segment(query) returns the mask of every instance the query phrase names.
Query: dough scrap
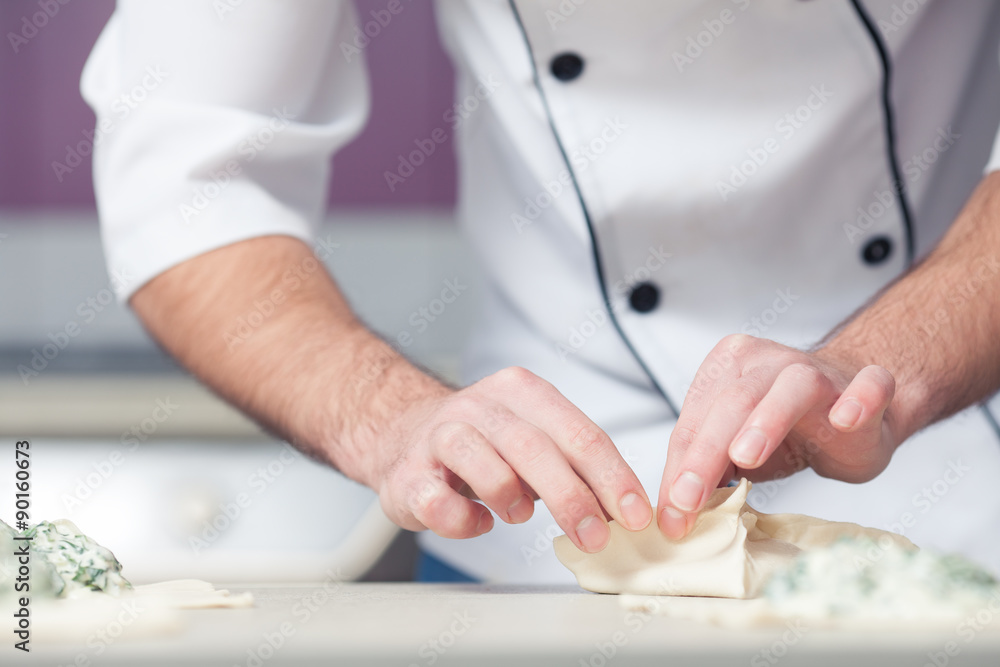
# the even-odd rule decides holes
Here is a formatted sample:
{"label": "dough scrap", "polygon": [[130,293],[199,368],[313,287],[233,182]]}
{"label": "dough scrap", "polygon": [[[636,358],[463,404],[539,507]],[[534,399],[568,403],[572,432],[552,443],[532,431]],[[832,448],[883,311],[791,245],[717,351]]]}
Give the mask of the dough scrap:
{"label": "dough scrap", "polygon": [[615,522],[610,522],[611,537],[608,546],[597,554],[588,554],[578,549],[565,535],[554,538],[554,551],[559,560],[574,573],[581,587],[594,592],[617,594],[689,596],[747,599],[757,597],[773,574],[788,568],[802,552],[829,546],[841,538],[867,538],[886,548],[894,546],[907,551],[918,550],[913,543],[899,535],[850,523],[831,522],[808,516],[792,514],[763,514],[751,508],[745,501],[752,485],[744,478],[738,486],[714,490],[690,534],[681,540],[670,540],[659,531],[655,521],[642,531],[630,532]]}
{"label": "dough scrap", "polygon": [[20,534],[0,520],[0,615],[9,618],[17,611],[25,594],[14,589],[19,562],[14,559],[22,544],[28,544],[31,573],[30,592],[32,639],[41,644],[76,643],[91,641],[96,634],[113,628],[129,639],[163,637],[182,632],[188,621],[180,610],[253,607],[254,599],[250,592],[232,595],[226,590],[217,590],[209,583],[196,580],[181,580],[134,586],[122,576],[122,566],[110,551],[87,536],[68,520],[38,523],[23,534],[28,540],[19,540]]}

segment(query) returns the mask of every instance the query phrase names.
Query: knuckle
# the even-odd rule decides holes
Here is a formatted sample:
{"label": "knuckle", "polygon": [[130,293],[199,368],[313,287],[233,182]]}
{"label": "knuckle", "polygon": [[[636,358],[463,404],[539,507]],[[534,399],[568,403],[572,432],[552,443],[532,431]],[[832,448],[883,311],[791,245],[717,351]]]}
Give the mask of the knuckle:
{"label": "knuckle", "polygon": [[598,427],[591,423],[585,423],[573,429],[573,433],[568,442],[570,450],[576,457],[584,459],[596,458],[605,454],[610,443],[610,438]]}
{"label": "knuckle", "polygon": [[616,464],[604,466],[596,476],[591,482],[591,486],[598,489],[607,488],[617,489],[627,486],[633,476],[630,470],[625,466]]}
{"label": "knuckle", "polygon": [[755,391],[745,384],[738,384],[726,390],[725,399],[731,411],[740,412],[750,412],[755,408],[759,401],[758,397]]}
{"label": "knuckle", "polygon": [[786,367],[783,372],[795,385],[799,390],[808,393],[811,397],[819,393],[826,383],[826,376],[818,368],[813,365],[801,362],[795,362]]}
{"label": "knuckle", "polygon": [[512,449],[512,457],[522,465],[533,466],[541,461],[548,449],[548,440],[542,433],[527,433],[520,437],[516,437],[511,445]]}
{"label": "knuckle", "polygon": [[[505,472],[491,475],[487,488],[483,491],[484,500],[489,499],[494,504],[500,504],[508,500],[512,503],[522,492],[518,478],[511,472]],[[502,509],[506,509],[505,505]]]}
{"label": "knuckle", "polygon": [[427,527],[427,517],[423,510],[435,493],[434,487],[428,478],[423,480],[411,478],[401,472],[395,474],[379,492],[379,499],[381,507],[386,515],[402,527],[412,530],[421,530]]}
{"label": "knuckle", "polygon": [[750,351],[757,345],[757,339],[745,334],[732,334],[723,338],[711,351],[699,368],[691,389],[696,395],[711,389],[714,385],[724,378],[740,377]]}
{"label": "knuckle", "polygon": [[683,426],[676,426],[673,431],[670,439],[676,444],[683,447],[688,447],[694,443],[698,435],[697,431],[691,428]]}
{"label": "knuckle", "polygon": [[485,408],[482,418],[482,425],[487,433],[494,433],[508,426],[517,419],[516,415],[508,408],[500,404],[494,403]]}
{"label": "knuckle", "polygon": [[411,509],[412,514],[423,524],[445,537],[462,537],[467,536],[469,525],[469,514],[465,507],[456,503],[439,486],[424,496],[417,495],[416,501],[419,503]]}
{"label": "knuckle", "polygon": [[434,441],[445,445],[449,445],[459,441],[467,436],[466,431],[468,424],[460,421],[446,421],[438,424],[433,428],[430,435]]}
{"label": "knuckle", "polygon": [[442,492],[441,485],[435,480],[431,479],[427,479],[411,486],[408,494],[407,503],[415,515],[419,516],[428,514],[437,506],[441,504],[444,496]]}
{"label": "knuckle", "polygon": [[497,372],[492,376],[496,379],[498,383],[505,385],[511,385],[520,388],[537,384],[541,379],[536,375],[525,368],[518,366],[509,366]]}
{"label": "knuckle", "polygon": [[577,523],[584,518],[593,514],[599,514],[596,500],[591,492],[582,485],[570,485],[553,491],[550,509],[557,520],[564,527],[575,527]]}
{"label": "knuckle", "polygon": [[895,390],[896,382],[892,373],[885,368],[877,365],[873,365],[868,367],[870,373],[874,376],[875,381],[886,394],[892,394]]}
{"label": "knuckle", "polygon": [[742,359],[756,348],[758,339],[747,334],[739,333],[731,334],[722,339],[720,344],[720,348],[731,357],[735,359]]}
{"label": "knuckle", "polygon": [[804,382],[815,382],[824,377],[821,371],[814,365],[800,361],[796,361],[788,364],[785,368],[784,372],[795,378]]}
{"label": "knuckle", "polygon": [[452,421],[442,423],[436,427],[432,433],[432,437],[436,445],[451,458],[460,460],[474,456],[479,453],[483,446],[479,432],[469,423]]}

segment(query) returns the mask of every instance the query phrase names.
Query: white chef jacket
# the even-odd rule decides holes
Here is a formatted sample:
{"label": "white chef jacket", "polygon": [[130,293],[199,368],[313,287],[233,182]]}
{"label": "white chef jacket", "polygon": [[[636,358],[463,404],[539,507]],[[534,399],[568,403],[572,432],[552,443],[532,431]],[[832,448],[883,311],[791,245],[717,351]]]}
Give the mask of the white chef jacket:
{"label": "white chef jacket", "polygon": [[[486,308],[463,359],[469,383],[509,365],[521,365],[549,380],[611,435],[655,501],[674,415],[702,359],[724,335],[741,331],[803,348],[816,342],[896,277],[940,238],[984,171],[1000,166],[995,140],[1000,100],[997,54],[1000,13],[988,0],[865,0],[858,6],[848,0],[438,0],[441,33],[459,72],[457,101],[466,110],[455,123],[460,167],[459,219],[487,274]],[[84,70],[82,92],[97,114],[95,179],[108,263],[124,298],[161,271],[203,252],[250,237],[282,233],[308,240],[324,209],[328,157],[358,132],[368,111],[367,74],[355,47],[377,16],[356,16],[350,4],[323,0],[215,2],[196,0],[121,0]],[[750,499],[762,512],[795,511],[896,530],[924,546],[962,552],[1000,572],[1000,441],[991,415],[976,406],[911,438],[879,479],[858,486],[820,478],[810,471],[754,488]],[[547,582],[572,580],[552,555],[550,540],[560,532],[541,503],[531,521],[461,542],[423,533],[422,548],[469,574],[490,581]],[[916,344],[944,344],[929,321],[911,333]],[[980,307],[972,283],[953,299],[954,309]],[[141,89],[142,100],[123,110],[122,97]],[[996,265],[983,265],[981,279],[996,279]],[[406,2],[386,6],[404,13]]]}

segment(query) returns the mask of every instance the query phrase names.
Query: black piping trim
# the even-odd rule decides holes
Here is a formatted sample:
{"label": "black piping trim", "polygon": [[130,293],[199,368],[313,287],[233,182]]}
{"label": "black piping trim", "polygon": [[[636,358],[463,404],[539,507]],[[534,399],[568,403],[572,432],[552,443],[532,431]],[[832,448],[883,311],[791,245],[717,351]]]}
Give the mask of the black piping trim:
{"label": "black piping trim", "polygon": [[883,77],[881,95],[886,133],[886,147],[890,169],[893,180],[893,191],[898,201],[906,232],[906,243],[907,265],[913,264],[915,255],[914,231],[910,207],[907,199],[905,183],[902,178],[896,151],[896,134],[895,119],[891,99],[892,63],[885,43],[870,16],[860,0],[849,0],[869,34],[876,49],[882,66]]}
{"label": "black piping trim", "polygon": [[1000,425],[990,410],[986,402],[979,404],[988,422],[989,422],[998,438],[1000,441]]}
{"label": "black piping trim", "polygon": [[591,243],[592,253],[603,301],[607,309],[609,318],[625,344],[642,369],[649,378],[657,392],[661,395],[675,416],[679,416],[679,410],[658,382],[623,330],[614,312],[607,289],[601,257],[592,220],[578,181],[564,145],[557,130],[550,107],[542,86],[539,72],[535,59],[535,55],[521,17],[514,0],[508,0],[510,6],[525,43],[532,69],[533,80],[545,112],[551,130],[559,151],[565,163],[585,220]]}

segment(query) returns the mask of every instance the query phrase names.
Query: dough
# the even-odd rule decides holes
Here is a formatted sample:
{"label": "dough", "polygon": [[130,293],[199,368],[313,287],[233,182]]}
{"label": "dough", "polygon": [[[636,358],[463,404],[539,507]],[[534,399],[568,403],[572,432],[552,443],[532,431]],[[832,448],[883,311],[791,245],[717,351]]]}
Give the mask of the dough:
{"label": "dough", "polygon": [[190,579],[192,580],[176,580],[135,586],[134,593],[136,598],[152,604],[161,604],[170,608],[183,609],[237,608],[253,607],[254,602],[252,594],[248,592],[235,595],[224,589],[217,589],[211,584],[205,581]]}
{"label": "dough", "polygon": [[84,534],[70,521],[58,520],[51,522],[41,522],[24,533],[31,541],[15,540],[19,534],[0,520],[0,614],[9,619],[18,610],[23,593],[15,589],[19,563],[14,554],[25,543],[29,548],[32,640],[42,644],[89,642],[109,629],[131,639],[167,636],[182,631],[187,622],[180,610],[218,608],[241,608],[254,606],[251,593],[235,595],[199,580],[180,580],[147,585],[134,586],[122,576],[122,566],[110,551]]}
{"label": "dough", "polygon": [[905,551],[916,551],[916,546],[902,536],[849,523],[836,523],[802,515],[786,514],[769,515],[757,512],[746,503],[751,484],[744,478],[738,486],[715,490],[697,520],[690,534],[679,541],[670,540],[661,533],[654,520],[644,531],[632,532],[610,521],[611,538],[607,547],[596,555],[582,552],[564,535],[554,539],[555,554],[575,575],[581,588],[601,593],[647,595],[697,596],[746,599],[757,597],[773,574],[788,569],[802,552],[829,546],[840,538],[868,538],[882,548],[897,547]]}
{"label": "dough", "polygon": [[[625,608],[645,613],[696,620],[733,628],[772,626],[849,629],[860,632],[946,630],[981,627],[1000,610],[1000,588],[993,576],[960,556],[936,554],[927,550],[905,550],[889,542],[884,548],[868,538],[837,539],[832,545],[803,551],[789,569],[777,572],[765,586],[761,597],[753,599],[622,595],[619,600]],[[986,627],[992,632],[1000,631],[1000,625],[987,622]]]}

